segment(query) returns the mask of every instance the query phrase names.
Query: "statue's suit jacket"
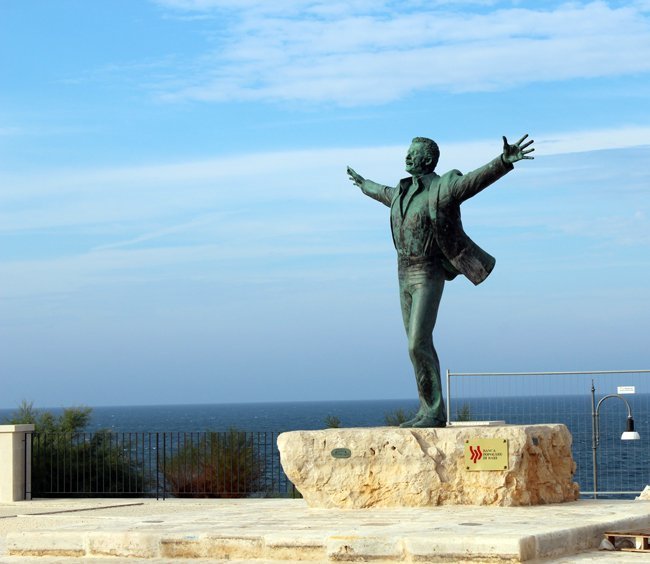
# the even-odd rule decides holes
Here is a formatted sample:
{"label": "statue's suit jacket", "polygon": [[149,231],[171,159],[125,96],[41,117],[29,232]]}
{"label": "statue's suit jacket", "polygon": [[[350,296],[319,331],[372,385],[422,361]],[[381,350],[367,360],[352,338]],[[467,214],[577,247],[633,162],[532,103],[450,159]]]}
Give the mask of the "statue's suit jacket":
{"label": "statue's suit jacket", "polygon": [[[463,229],[460,210],[461,203],[470,198],[506,174],[514,168],[512,164],[505,162],[500,155],[487,164],[464,175],[459,170],[452,170],[440,176],[434,172],[421,177],[424,189],[428,191],[430,214],[438,245],[447,261],[448,279],[452,279],[460,272],[476,285],[485,280],[495,266],[495,259],[470,239]],[[378,184],[363,192],[390,207],[397,201],[400,193],[411,185],[413,179],[409,177],[401,180],[398,186],[393,188]]]}

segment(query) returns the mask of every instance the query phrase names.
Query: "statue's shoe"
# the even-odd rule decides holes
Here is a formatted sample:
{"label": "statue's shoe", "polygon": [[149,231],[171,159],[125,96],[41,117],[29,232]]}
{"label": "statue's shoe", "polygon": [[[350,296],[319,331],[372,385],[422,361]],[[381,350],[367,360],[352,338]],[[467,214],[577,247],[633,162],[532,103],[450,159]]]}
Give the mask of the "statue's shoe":
{"label": "statue's shoe", "polygon": [[402,428],[408,428],[413,427],[415,423],[417,423],[420,419],[424,417],[424,415],[420,414],[416,414],[415,417],[400,424],[401,429]]}
{"label": "statue's shoe", "polygon": [[416,428],[442,428],[446,427],[446,421],[428,416],[424,416],[411,425],[409,427]]}

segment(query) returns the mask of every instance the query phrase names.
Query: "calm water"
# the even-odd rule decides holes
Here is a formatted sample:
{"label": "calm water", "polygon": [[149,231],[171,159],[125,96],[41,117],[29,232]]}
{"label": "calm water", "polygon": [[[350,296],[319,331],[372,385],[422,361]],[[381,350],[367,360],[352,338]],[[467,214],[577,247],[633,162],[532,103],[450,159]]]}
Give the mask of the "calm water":
{"label": "calm water", "polygon": [[[418,407],[415,400],[378,400],[374,401],[342,401],[154,406],[94,407],[88,431],[107,429],[117,432],[136,432],[221,431],[234,427],[240,430],[255,432],[322,429],[326,427],[325,419],[329,416],[339,417],[343,427],[368,427],[385,425],[385,415],[399,409],[412,412]],[[583,491],[593,490],[592,467],[592,432],[591,399],[589,395],[575,396],[550,396],[515,398],[469,398],[457,400],[452,406],[452,420],[461,407],[468,409],[473,420],[500,419],[512,424],[565,423],[573,435],[573,455],[578,467],[575,480],[579,482]],[[599,460],[599,491],[641,491],[650,480],[650,395],[639,394],[629,398],[635,417],[636,427],[643,439],[639,441],[620,441],[620,435],[624,429],[626,412],[623,405],[613,405],[601,410],[600,422],[601,440],[598,452]],[[0,410],[0,422],[9,416],[13,410]],[[56,414],[61,409],[51,409]]]}
{"label": "calm water", "polygon": [[[88,432],[106,428],[118,432],[222,431],[234,427],[244,431],[264,431],[311,430],[324,428],[327,415],[340,418],[342,426],[351,427],[385,425],[385,414],[400,409],[417,410],[417,400],[379,400],[373,401],[296,402],[151,406],[94,407]],[[0,420],[11,415],[12,410],[0,410]],[[50,409],[54,413],[60,413],[61,409]]]}

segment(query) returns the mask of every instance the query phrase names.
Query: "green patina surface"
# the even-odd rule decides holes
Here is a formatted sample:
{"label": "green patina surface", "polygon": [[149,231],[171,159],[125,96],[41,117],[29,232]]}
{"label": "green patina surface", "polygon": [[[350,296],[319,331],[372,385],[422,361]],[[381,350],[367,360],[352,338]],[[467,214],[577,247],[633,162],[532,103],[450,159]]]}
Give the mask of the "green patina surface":
{"label": "green patina surface", "polygon": [[390,228],[397,253],[400,299],[403,321],[408,340],[408,350],[414,369],[420,403],[420,407],[414,418],[403,423],[402,427],[440,427],[446,425],[446,415],[442,393],[439,360],[433,343],[432,335],[445,282],[463,274],[476,285],[485,280],[494,267],[495,259],[471,240],[464,230],[461,221],[460,205],[512,170],[515,162],[532,159],[532,141],[525,135],[514,144],[509,144],[504,135],[502,153],[484,166],[463,175],[459,170],[452,170],[440,176],[435,171],[440,152],[437,144],[431,139],[420,137],[413,138],[405,159],[405,169],[410,176],[403,179],[394,187],[368,180],[349,167],[347,171],[350,178],[365,194],[390,208]]}

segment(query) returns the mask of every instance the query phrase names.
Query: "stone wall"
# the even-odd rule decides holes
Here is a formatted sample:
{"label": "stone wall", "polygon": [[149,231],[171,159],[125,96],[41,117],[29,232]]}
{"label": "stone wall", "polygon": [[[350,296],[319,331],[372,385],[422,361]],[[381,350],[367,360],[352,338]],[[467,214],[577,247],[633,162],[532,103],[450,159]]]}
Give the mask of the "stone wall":
{"label": "stone wall", "polygon": [[[310,507],[364,508],[369,507],[407,507],[449,505],[484,505],[507,506],[533,505],[574,501],[578,498],[579,488],[572,478],[576,468],[571,451],[572,436],[563,424],[548,425],[477,427],[455,427],[423,429],[375,428],[329,429],[317,431],[294,431],[281,434],[278,439],[282,465],[286,474],[302,494]],[[474,470],[465,455],[469,442],[487,438],[498,439],[507,443],[507,463],[498,470]]]}

